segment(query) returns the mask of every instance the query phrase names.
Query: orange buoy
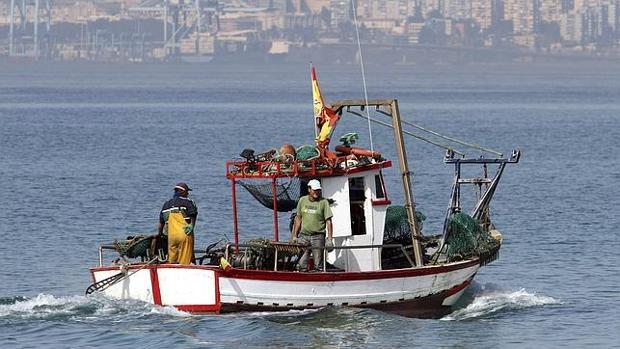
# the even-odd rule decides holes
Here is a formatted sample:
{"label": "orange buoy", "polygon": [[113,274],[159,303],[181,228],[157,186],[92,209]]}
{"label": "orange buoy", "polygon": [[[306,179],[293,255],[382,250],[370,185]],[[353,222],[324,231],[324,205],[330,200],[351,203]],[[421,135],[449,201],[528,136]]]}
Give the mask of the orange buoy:
{"label": "orange buoy", "polygon": [[378,152],[356,147],[348,147],[343,145],[339,145],[334,149],[337,151],[344,154],[351,155],[371,157],[377,159],[381,158],[381,154]]}

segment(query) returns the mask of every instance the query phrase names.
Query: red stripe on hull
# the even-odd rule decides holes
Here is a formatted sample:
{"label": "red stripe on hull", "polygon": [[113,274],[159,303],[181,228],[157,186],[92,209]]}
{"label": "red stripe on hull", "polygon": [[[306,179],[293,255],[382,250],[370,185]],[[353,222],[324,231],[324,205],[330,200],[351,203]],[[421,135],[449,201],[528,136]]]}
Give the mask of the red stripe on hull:
{"label": "red stripe on hull", "polygon": [[221,301],[220,286],[219,281],[220,273],[219,271],[215,271],[214,275],[215,279],[215,298],[217,310],[215,312],[219,314],[222,306]]}
{"label": "red stripe on hull", "polygon": [[281,272],[250,270],[232,268],[221,271],[221,277],[242,279],[280,281],[322,282],[342,281],[371,280],[410,277],[439,274],[467,268],[480,264],[477,259],[472,261],[449,265],[408,269],[400,269],[383,271],[367,272],[338,272],[316,273],[286,272]]}
{"label": "red stripe on hull", "polygon": [[391,204],[391,200],[385,199],[381,199],[377,200],[371,200],[372,206],[384,206],[389,205]]}
{"label": "red stripe on hull", "polygon": [[153,303],[157,305],[162,305],[161,294],[158,277],[157,269],[151,267],[150,271],[151,283],[153,294]]}
{"label": "red stripe on hull", "polygon": [[220,305],[175,305],[174,307],[179,310],[191,313],[219,313],[220,309]]}
{"label": "red stripe on hull", "polygon": [[458,285],[444,292],[447,292],[447,297],[449,297],[463,290],[469,286],[473,280],[473,278],[475,275],[470,278],[460,285]]}

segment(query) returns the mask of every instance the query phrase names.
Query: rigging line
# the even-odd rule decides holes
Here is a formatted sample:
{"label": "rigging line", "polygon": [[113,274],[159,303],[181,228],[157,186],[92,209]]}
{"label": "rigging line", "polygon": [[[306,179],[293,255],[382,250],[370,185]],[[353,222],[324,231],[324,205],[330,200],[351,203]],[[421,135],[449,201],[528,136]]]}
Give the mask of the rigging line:
{"label": "rigging line", "polygon": [[[443,144],[435,142],[406,130],[402,130],[403,133],[425,142],[426,142],[437,147],[442,148],[446,150],[450,150],[459,155],[463,157],[466,155],[462,152]],[[368,118],[361,114],[352,111],[348,111],[349,113],[357,116],[361,118],[366,119],[370,122],[373,122],[378,124],[390,128],[394,127],[390,124],[379,120]]]}
{"label": "rigging line", "polygon": [[[447,140],[466,146],[476,149],[491,153],[502,157],[504,153],[488,148],[486,148],[476,144],[470,143],[448,136],[443,135],[437,132],[407,121],[405,120],[401,120],[402,123],[413,127],[423,131],[434,135]],[[388,116],[392,115],[381,110],[376,110],[380,113]]]}
{"label": "rigging line", "polygon": [[434,131],[404,120],[402,120],[402,123],[413,127],[426,132],[447,140],[476,149],[495,154],[501,157],[503,156],[503,153],[489,148],[486,148],[476,144],[470,143],[451,137],[440,134]]}
{"label": "rigging line", "polygon": [[374,151],[372,132],[369,109],[368,100],[367,86],[366,82],[364,64],[362,53],[361,44],[358,25],[356,12],[355,1],[357,0],[351,0],[352,7],[357,40],[361,71],[363,83],[364,95],[366,106],[366,110],[368,122],[368,126],[370,142],[370,147],[371,151]]}

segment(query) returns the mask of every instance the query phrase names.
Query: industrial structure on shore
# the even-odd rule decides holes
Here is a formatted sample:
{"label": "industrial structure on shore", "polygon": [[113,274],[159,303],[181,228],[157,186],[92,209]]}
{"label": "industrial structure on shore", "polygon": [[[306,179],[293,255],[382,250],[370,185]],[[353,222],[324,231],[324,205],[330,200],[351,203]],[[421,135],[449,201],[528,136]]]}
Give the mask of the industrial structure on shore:
{"label": "industrial structure on shore", "polygon": [[345,56],[337,56],[339,60],[350,60],[351,53],[353,12],[357,11],[362,41],[380,49],[382,45],[404,51],[401,61],[410,61],[405,51],[430,52],[441,50],[449,53],[458,50],[470,52],[459,56],[476,56],[482,50],[493,51],[488,54],[503,54],[582,55],[616,57],[620,56],[620,0],[573,1],[539,0],[533,2],[512,0],[442,0],[173,0],[6,0],[0,4],[0,55],[29,60],[77,60],[110,61],[176,61],[205,62],[218,57],[225,60],[262,57],[268,59],[299,56],[303,57],[316,52],[342,49]]}
{"label": "industrial structure on shore", "polygon": [[[15,57],[26,57],[34,59],[49,58],[71,59],[76,58],[93,59],[112,55],[133,60],[144,59],[146,52],[146,37],[152,35],[139,29],[141,25],[136,25],[137,30],[115,33],[111,30],[100,29],[94,24],[94,30],[90,28],[97,20],[85,16],[80,26],[80,35],[60,43],[57,36],[50,34],[53,0],[10,0],[8,55]],[[218,7],[217,1],[199,0],[146,0],[124,10],[126,15],[133,17],[136,22],[147,18],[161,21],[161,37],[148,39],[152,54],[159,58],[182,55],[197,57],[210,56],[213,52],[212,25],[215,17],[228,10],[223,7]],[[125,16],[125,22],[129,19]]]}

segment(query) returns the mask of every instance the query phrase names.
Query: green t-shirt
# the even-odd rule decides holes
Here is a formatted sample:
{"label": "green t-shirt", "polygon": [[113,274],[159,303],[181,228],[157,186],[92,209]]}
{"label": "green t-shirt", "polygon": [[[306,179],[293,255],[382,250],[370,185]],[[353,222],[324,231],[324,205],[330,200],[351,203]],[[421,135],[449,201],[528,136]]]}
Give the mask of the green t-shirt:
{"label": "green t-shirt", "polygon": [[326,220],[334,216],[326,199],[322,198],[318,201],[310,201],[309,196],[304,196],[299,199],[297,206],[297,214],[302,218],[301,230],[301,234],[308,235],[325,234],[326,230]]}

